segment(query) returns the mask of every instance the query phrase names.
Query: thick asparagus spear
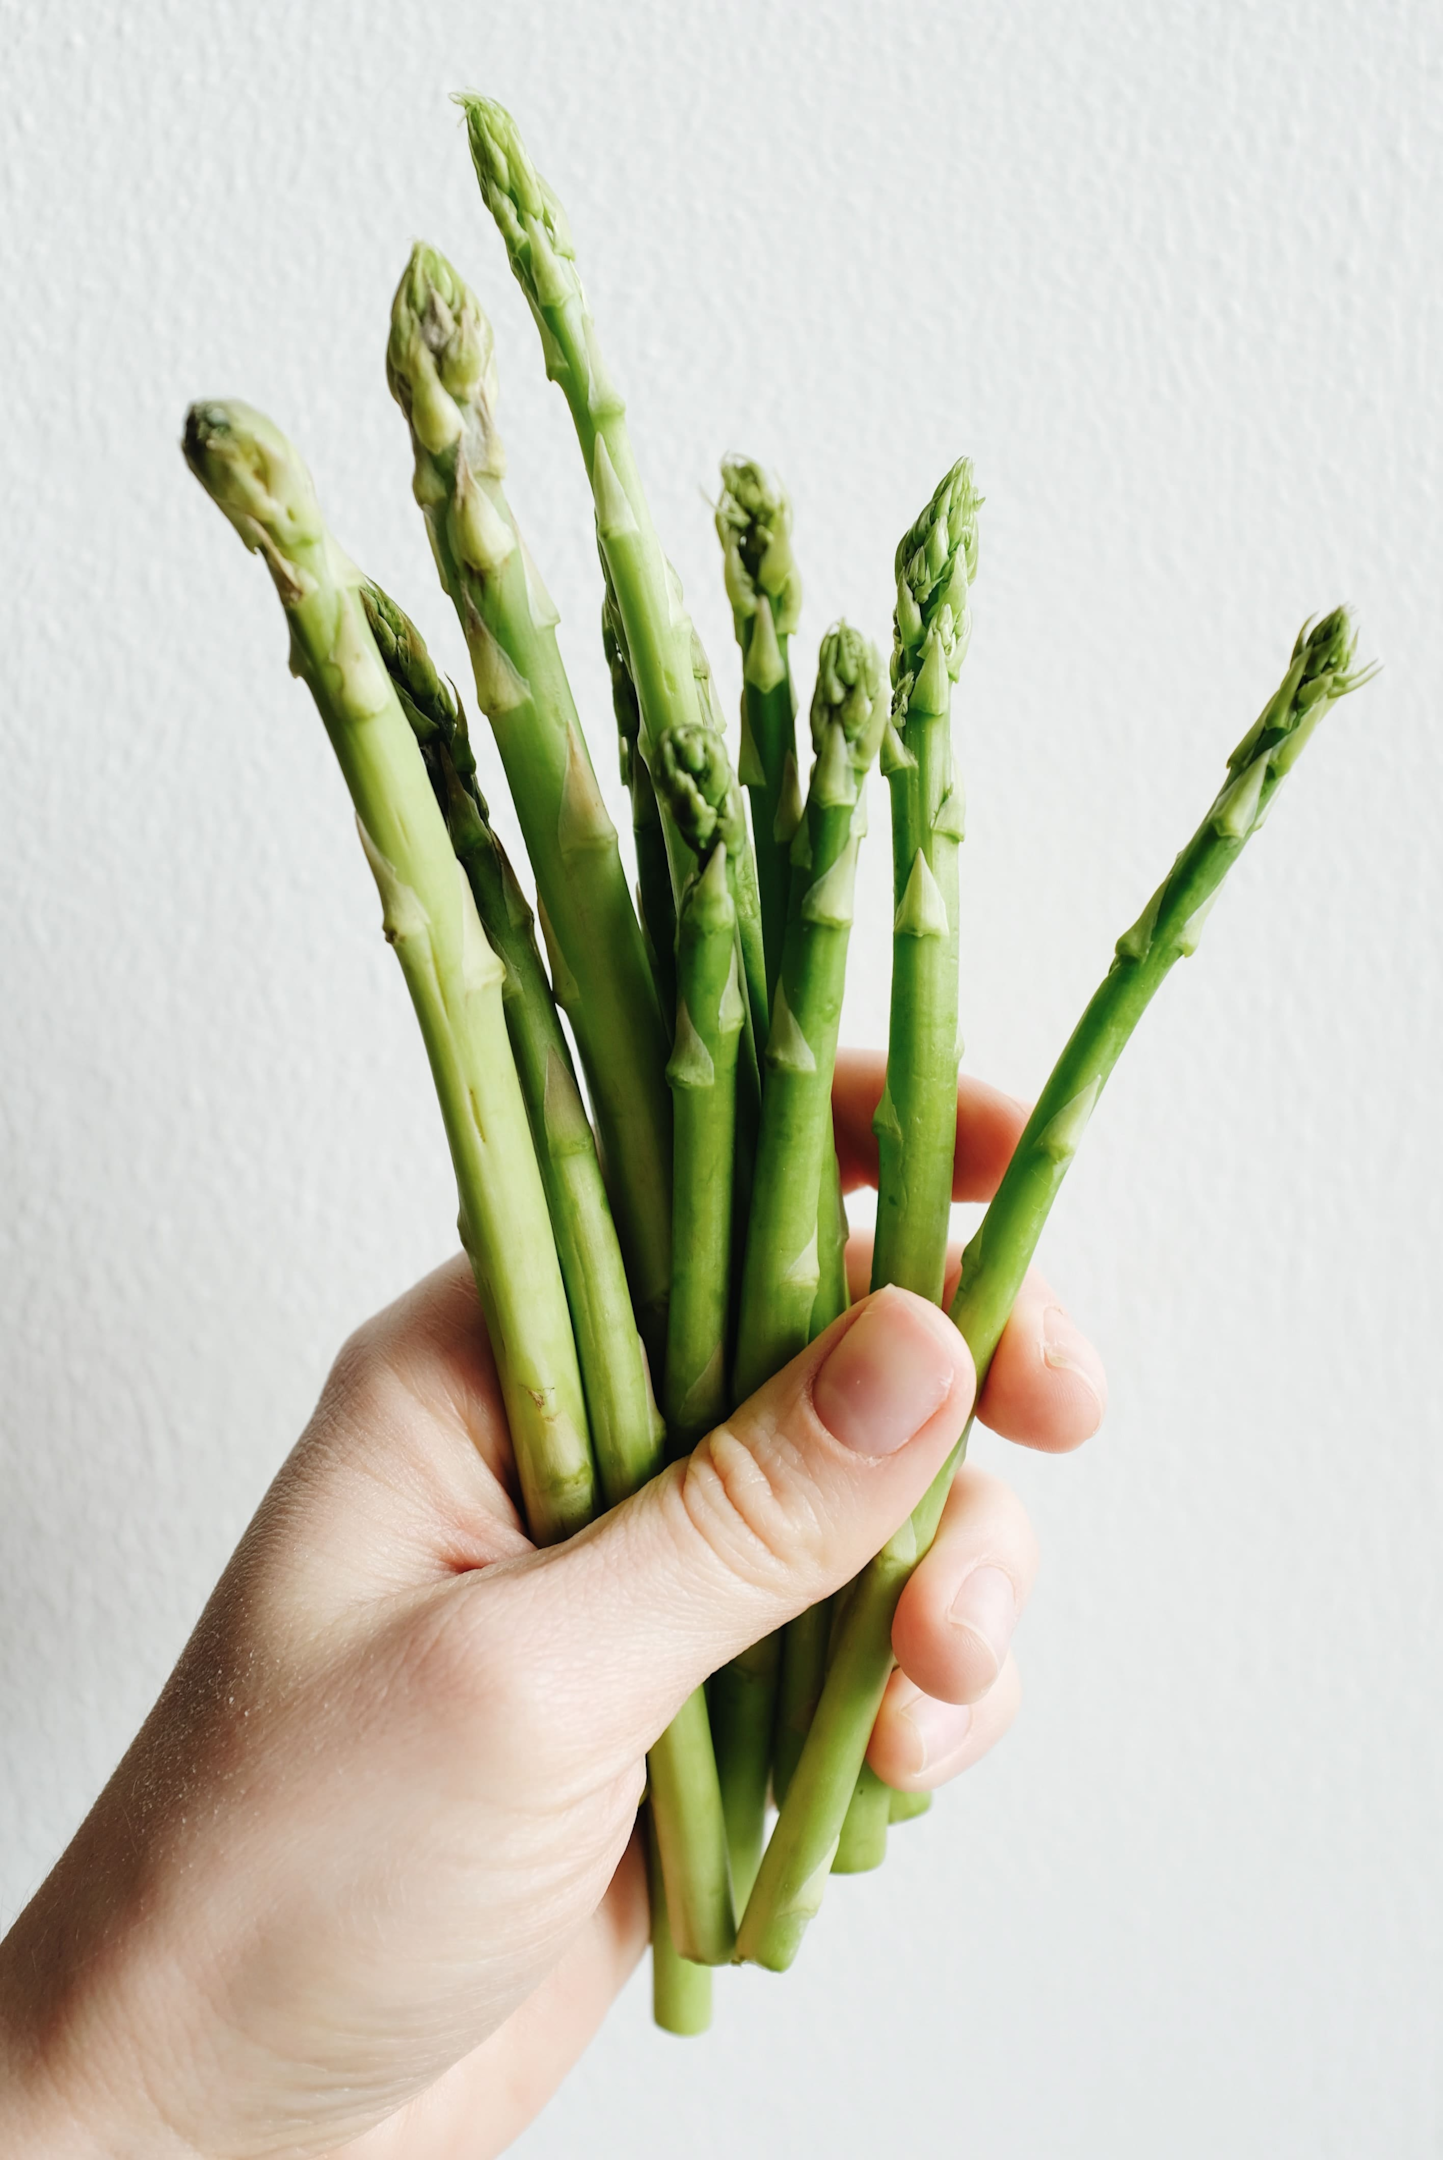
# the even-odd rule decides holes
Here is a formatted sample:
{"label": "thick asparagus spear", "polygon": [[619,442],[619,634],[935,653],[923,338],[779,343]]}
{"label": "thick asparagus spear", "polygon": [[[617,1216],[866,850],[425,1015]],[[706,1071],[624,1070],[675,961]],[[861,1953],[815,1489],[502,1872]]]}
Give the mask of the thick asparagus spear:
{"label": "thick asparagus spear", "polygon": [[653,2018],[657,2026],[678,2036],[693,2037],[705,2033],[711,2025],[713,1983],[710,1969],[682,1957],[675,1947],[669,1919],[659,1845],[650,1808],[646,1810],[647,1869],[651,1924]]}
{"label": "thick asparagus spear", "polygon": [[387,355],[388,378],[410,426],[416,462],[415,494],[424,512],[443,584],[458,611],[472,659],[479,701],[492,725],[534,872],[556,994],[572,1022],[596,1115],[611,1200],[641,1333],[659,1362],[670,1268],[670,1104],[664,1078],[667,1038],[612,824],[599,793],[555,637],[556,611],[519,536],[501,484],[505,461],[494,418],[496,389],[490,329],[473,296],[451,266],[431,248],[416,247],[395,296]]}
{"label": "thick asparagus spear", "polygon": [[885,718],[879,661],[873,647],[847,624],[839,624],[823,640],[811,716],[815,756],[805,817],[793,841],[793,865],[798,871],[766,1052],[767,1074],[743,1277],[734,1380],[736,1398],[744,1398],[807,1344],[818,1281],[817,1228],[821,1178],[831,1134],[830,1095],[852,910],[862,781],[875,758]]}
{"label": "thick asparagus spear", "polygon": [[603,645],[612,682],[613,708],[617,724],[620,773],[631,802],[633,835],[638,874],[637,901],[663,1020],[668,1029],[674,1025],[676,998],[676,912],[661,816],[649,770],[639,748],[640,714],[615,599],[608,582],[602,605]]}
{"label": "thick asparagus spear", "polygon": [[361,837],[382,898],[385,931],[399,958],[425,1041],[458,1180],[461,1240],[470,1257],[499,1372],[531,1534],[543,1544],[571,1534],[593,1513],[594,1479],[574,1340],[544,1193],[502,1014],[503,966],[484,937],[417,744],[368,628],[357,572],[324,526],[309,473],[288,441],[260,414],[238,402],[193,405],[186,420],[183,448],[190,468],[251,549],[267,561],[289,624],[292,668],[311,689],[355,806]]}
{"label": "thick asparagus spear", "polygon": [[[965,1251],[961,1281],[949,1312],[971,1349],[980,1388],[1045,1221],[1106,1081],[1140,1017],[1175,962],[1192,952],[1220,884],[1269,811],[1273,795],[1330,706],[1372,674],[1353,670],[1356,636],[1345,609],[1303,628],[1280,687],[1230,758],[1224,787],[1136,924],[1119,939],[1111,968],[1091,1000],[1043,1089],[983,1222]],[[912,1567],[930,1545],[968,1436],[966,1431],[915,1512],[857,1581],[833,1656],[821,1702],[740,1929],[737,1955],[779,1970],[790,1964],[824,1892],[826,1876],[892,1665],[891,1626],[899,1594]]]}
{"label": "thick asparagus spear", "polygon": [[366,584],[361,596],[376,643],[422,751],[458,857],[467,876],[482,926],[505,969],[502,1004],[547,1198],[572,1320],[602,1494],[614,1506],[662,1468],[662,1428],[629,1298],[622,1257],[590,1125],[579,1093],[570,1054],[536,944],[531,913],[493,827],[478,781],[465,715],[451,687],[439,677],[419,632],[397,604],[373,584]]}
{"label": "thick asparagus spear", "polygon": [[955,1142],[958,1041],[958,846],[963,834],[963,790],[955,772],[950,723],[951,689],[963,663],[969,632],[968,592],[977,567],[977,502],[970,463],[963,459],[947,474],[897,549],[892,715],[880,756],[891,790],[895,913],[887,1080],[874,1122],[879,1144],[879,1180],[872,1288],[894,1283],[937,1301],[942,1295]]}
{"label": "thick asparagus spear", "polygon": [[742,732],[737,774],[750,796],[764,945],[768,1010],[781,966],[791,880],[790,847],[799,814],[794,695],[787,648],[801,611],[801,583],[791,545],[791,506],[783,490],[755,462],[731,456],[721,463],[722,490],[716,513],[716,528],[723,547],[726,587],[743,664]]}

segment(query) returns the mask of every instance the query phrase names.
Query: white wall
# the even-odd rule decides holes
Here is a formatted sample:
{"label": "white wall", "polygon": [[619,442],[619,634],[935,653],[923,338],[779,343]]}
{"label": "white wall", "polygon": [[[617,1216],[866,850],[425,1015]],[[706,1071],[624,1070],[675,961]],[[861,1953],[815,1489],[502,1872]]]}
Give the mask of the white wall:
{"label": "white wall", "polygon": [[[507,99],[568,206],[659,519],[730,697],[735,665],[703,493],[732,445],[774,461],[793,488],[810,640],[842,609],[886,636],[892,546],[948,461],[970,451],[989,500],[961,722],[970,801],[964,999],[970,1063],[1018,1092],[1034,1089],[1111,949],[1198,816],[1308,611],[1351,597],[1386,673],[1331,721],[1111,1088],[1047,1239],[1044,1261],[1111,1360],[1114,1404],[1099,1442],[1062,1463],[984,1443],[1034,1508],[1047,1566],[1020,1643],[1030,1696],[1017,1734],[863,1880],[839,1883],[794,1975],[728,1979],[714,2037],[694,2047],[653,2036],[639,1985],[524,2153],[871,2154],[902,2142],[1002,2160],[1422,2157],[1437,2151],[1440,1472],[1436,1396],[1438,1184],[1440,181],[1443,18],[1423,0],[1202,4],[627,5],[60,0],[5,15],[0,244],[3,1045],[0,1911],[12,1912],[45,1869],[142,1713],[349,1325],[449,1249],[452,1196],[420,1053],[323,738],[285,663],[273,595],[184,472],[175,441],[191,395],[239,393],[270,409],[307,449],[337,527],[463,666],[408,495],[408,449],[381,372],[387,300],[414,234],[455,253],[496,318],[516,503],[553,587],[603,775],[612,776],[584,480],[444,94],[469,83]],[[854,1040],[884,1039],[885,849],[873,841],[849,1017]]]}

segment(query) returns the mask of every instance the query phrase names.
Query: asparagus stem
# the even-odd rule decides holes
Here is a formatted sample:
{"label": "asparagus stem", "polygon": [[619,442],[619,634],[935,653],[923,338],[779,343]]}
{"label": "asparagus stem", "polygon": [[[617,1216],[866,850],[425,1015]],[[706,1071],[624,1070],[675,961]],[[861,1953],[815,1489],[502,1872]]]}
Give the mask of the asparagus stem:
{"label": "asparagus stem", "polygon": [[672,1939],[655,1827],[649,1807],[645,1812],[648,1880],[651,1920],[653,2021],[662,2029],[682,2037],[700,2036],[710,2028],[712,2014],[712,1977],[709,1969],[681,1957]]}
{"label": "asparagus stem", "polygon": [[968,592],[977,567],[977,502],[969,461],[962,460],[947,474],[897,549],[892,716],[880,753],[891,791],[895,913],[887,1082],[873,1122],[879,1143],[879,1181],[872,1289],[894,1283],[939,1302],[942,1296],[956,1131],[958,1039],[958,848],[963,832],[963,791],[954,769],[950,722],[951,689],[962,665],[969,635]]}
{"label": "asparagus stem", "polygon": [[817,1229],[823,1165],[830,1136],[830,1097],[852,907],[862,783],[876,752],[884,720],[877,655],[858,633],[842,623],[824,638],[811,717],[815,756],[806,816],[792,844],[798,872],[766,1053],[768,1067],[744,1267],[734,1378],[734,1395],[743,1399],[806,1345],[819,1282]]}
{"label": "asparagus stem", "polygon": [[728,883],[728,850],[718,830],[704,864],[683,895],[679,925],[676,1041],[667,1076],[673,1092],[673,1269],[663,1401],[670,1442],[676,1452],[687,1452],[728,1413],[727,1352],[731,1284],[737,1053],[744,1009],[738,984],[735,906]]}
{"label": "asparagus stem", "polygon": [[[1279,688],[1231,756],[1222,790],[1138,921],[1119,940],[1111,968],[1091,1000],[1046,1084],[983,1221],[964,1253],[962,1279],[949,1312],[971,1350],[980,1388],[1045,1221],[1099,1096],[1136,1023],[1176,961],[1194,951],[1205,917],[1225,876],[1270,809],[1273,795],[1332,703],[1367,680],[1372,670],[1353,671],[1356,635],[1345,609],[1303,627]],[[817,1907],[892,1664],[891,1627],[896,1603],[911,1568],[930,1545],[970,1430],[970,1424],[921,1503],[858,1580],[851,1595],[818,1710],[738,1934],[738,1955],[778,1970],[790,1964]]]}
{"label": "asparagus stem", "polygon": [[666,1889],[670,1930],[679,1953],[700,1965],[729,1963],[735,1943],[734,1904],[729,1862],[729,1840],[704,1687],[696,1689],[647,1757],[652,1810]]}
{"label": "asparagus stem", "polygon": [[505,968],[503,1003],[510,1040],[546,1194],[571,1316],[601,1487],[606,1503],[613,1506],[648,1480],[662,1465],[662,1429],[632,1311],[622,1257],[593,1136],[577,1086],[571,1057],[536,945],[531,914],[504,850],[490,825],[464,713],[451,687],[440,679],[418,630],[397,604],[372,583],[361,587],[367,618],[405,713],[418,740],[459,861],[466,873],[482,926]]}
{"label": "asparagus stem", "polygon": [[788,661],[788,644],[800,614],[801,584],[790,541],[791,509],[786,495],[755,462],[731,456],[722,462],[722,490],[715,523],[723,548],[727,591],[743,662],[742,731],[738,773],[750,796],[763,937],[768,1012],[781,968],[790,893],[790,844],[795,825],[782,815],[784,800],[797,792],[795,698]]}
{"label": "asparagus stem", "polygon": [[615,599],[608,582],[602,608],[603,644],[611,676],[621,776],[631,801],[633,836],[638,872],[637,902],[663,1019],[669,1029],[674,1026],[676,999],[676,911],[660,811],[651,777],[639,747],[640,716]]}
{"label": "asparagus stem", "polygon": [[887,1833],[890,1816],[891,1791],[864,1760],[848,1805],[831,1869],[832,1873],[847,1874],[871,1871],[881,1866],[886,1857]]}
{"label": "asparagus stem", "polygon": [[544,1544],[568,1535],[593,1513],[594,1479],[575,1343],[542,1184],[502,1015],[503,966],[486,941],[417,745],[369,629],[355,570],[325,528],[309,472],[273,423],[242,403],[205,403],[190,408],[183,445],[188,464],[248,547],[265,557],[289,624],[292,667],[312,692],[354,803],[362,840],[381,895],[386,936],[396,951],[423,1032],[460,1190],[460,1237],[472,1263],[501,1381],[531,1535]]}
{"label": "asparagus stem", "polygon": [[776,1632],[753,1645],[712,1676],[709,1686],[711,1722],[736,1908],[743,1909],[757,1875],[763,1848],[782,1637]]}
{"label": "asparagus stem", "polygon": [[494,419],[496,389],[490,329],[473,296],[444,257],[418,245],[396,292],[387,357],[388,380],[410,426],[416,462],[415,494],[424,512],[442,581],[459,614],[473,663],[478,699],[494,731],[534,873],[555,991],[572,1023],[595,1110],[611,1199],[639,1325],[655,1359],[661,1359],[670,1271],[670,1104],[664,1077],[667,1038],[612,825],[598,790],[555,635],[557,615],[518,532],[501,484],[504,457]]}
{"label": "asparagus stem", "polygon": [[[633,454],[622,399],[609,376],[583,293],[568,225],[559,201],[532,163],[510,115],[496,102],[465,93],[456,99],[466,117],[472,159],[485,203],[500,230],[512,269],[538,325],[548,375],[566,397],[592,489],[601,552],[616,600],[641,714],[641,750],[655,779],[655,744],[672,727],[714,724],[692,664],[695,636],[676,575],[661,550]],[[663,819],[674,893],[679,897],[693,866],[662,802]]]}
{"label": "asparagus stem", "polygon": [[933,1794],[929,1791],[904,1791],[890,1789],[889,1822],[893,1826],[913,1820],[928,1812],[932,1804]]}
{"label": "asparagus stem", "polygon": [[826,1600],[799,1615],[784,1628],[772,1765],[773,1794],[778,1808],[783,1804],[798,1762],[823,1686],[833,1614],[833,1601]]}

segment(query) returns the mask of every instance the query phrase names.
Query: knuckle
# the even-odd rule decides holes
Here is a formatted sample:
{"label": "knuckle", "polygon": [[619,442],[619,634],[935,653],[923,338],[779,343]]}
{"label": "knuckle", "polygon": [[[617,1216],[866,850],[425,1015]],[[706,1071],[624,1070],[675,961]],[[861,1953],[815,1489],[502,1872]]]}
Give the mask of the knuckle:
{"label": "knuckle", "polygon": [[800,1465],[800,1454],[784,1433],[774,1433],[762,1453],[755,1452],[734,1429],[724,1424],[707,1437],[681,1467],[671,1501],[685,1542],[702,1547],[709,1559],[727,1575],[757,1590],[773,1593],[818,1571],[827,1529]]}

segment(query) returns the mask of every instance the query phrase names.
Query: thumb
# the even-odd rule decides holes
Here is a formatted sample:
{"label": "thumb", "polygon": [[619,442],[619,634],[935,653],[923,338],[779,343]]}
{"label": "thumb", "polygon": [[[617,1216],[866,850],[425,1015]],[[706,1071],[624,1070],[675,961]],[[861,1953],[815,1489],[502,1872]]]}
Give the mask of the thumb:
{"label": "thumb", "polygon": [[917,1503],[964,1426],[976,1385],[971,1359],[961,1336],[937,1307],[906,1291],[887,1287],[855,1306],[682,1460],[595,1526],[523,1565],[546,1603],[546,1639],[565,1648],[568,1695],[589,1705],[591,1734],[631,1750],[649,1746],[693,1689],[727,1661],[848,1581],[884,1543]]}

